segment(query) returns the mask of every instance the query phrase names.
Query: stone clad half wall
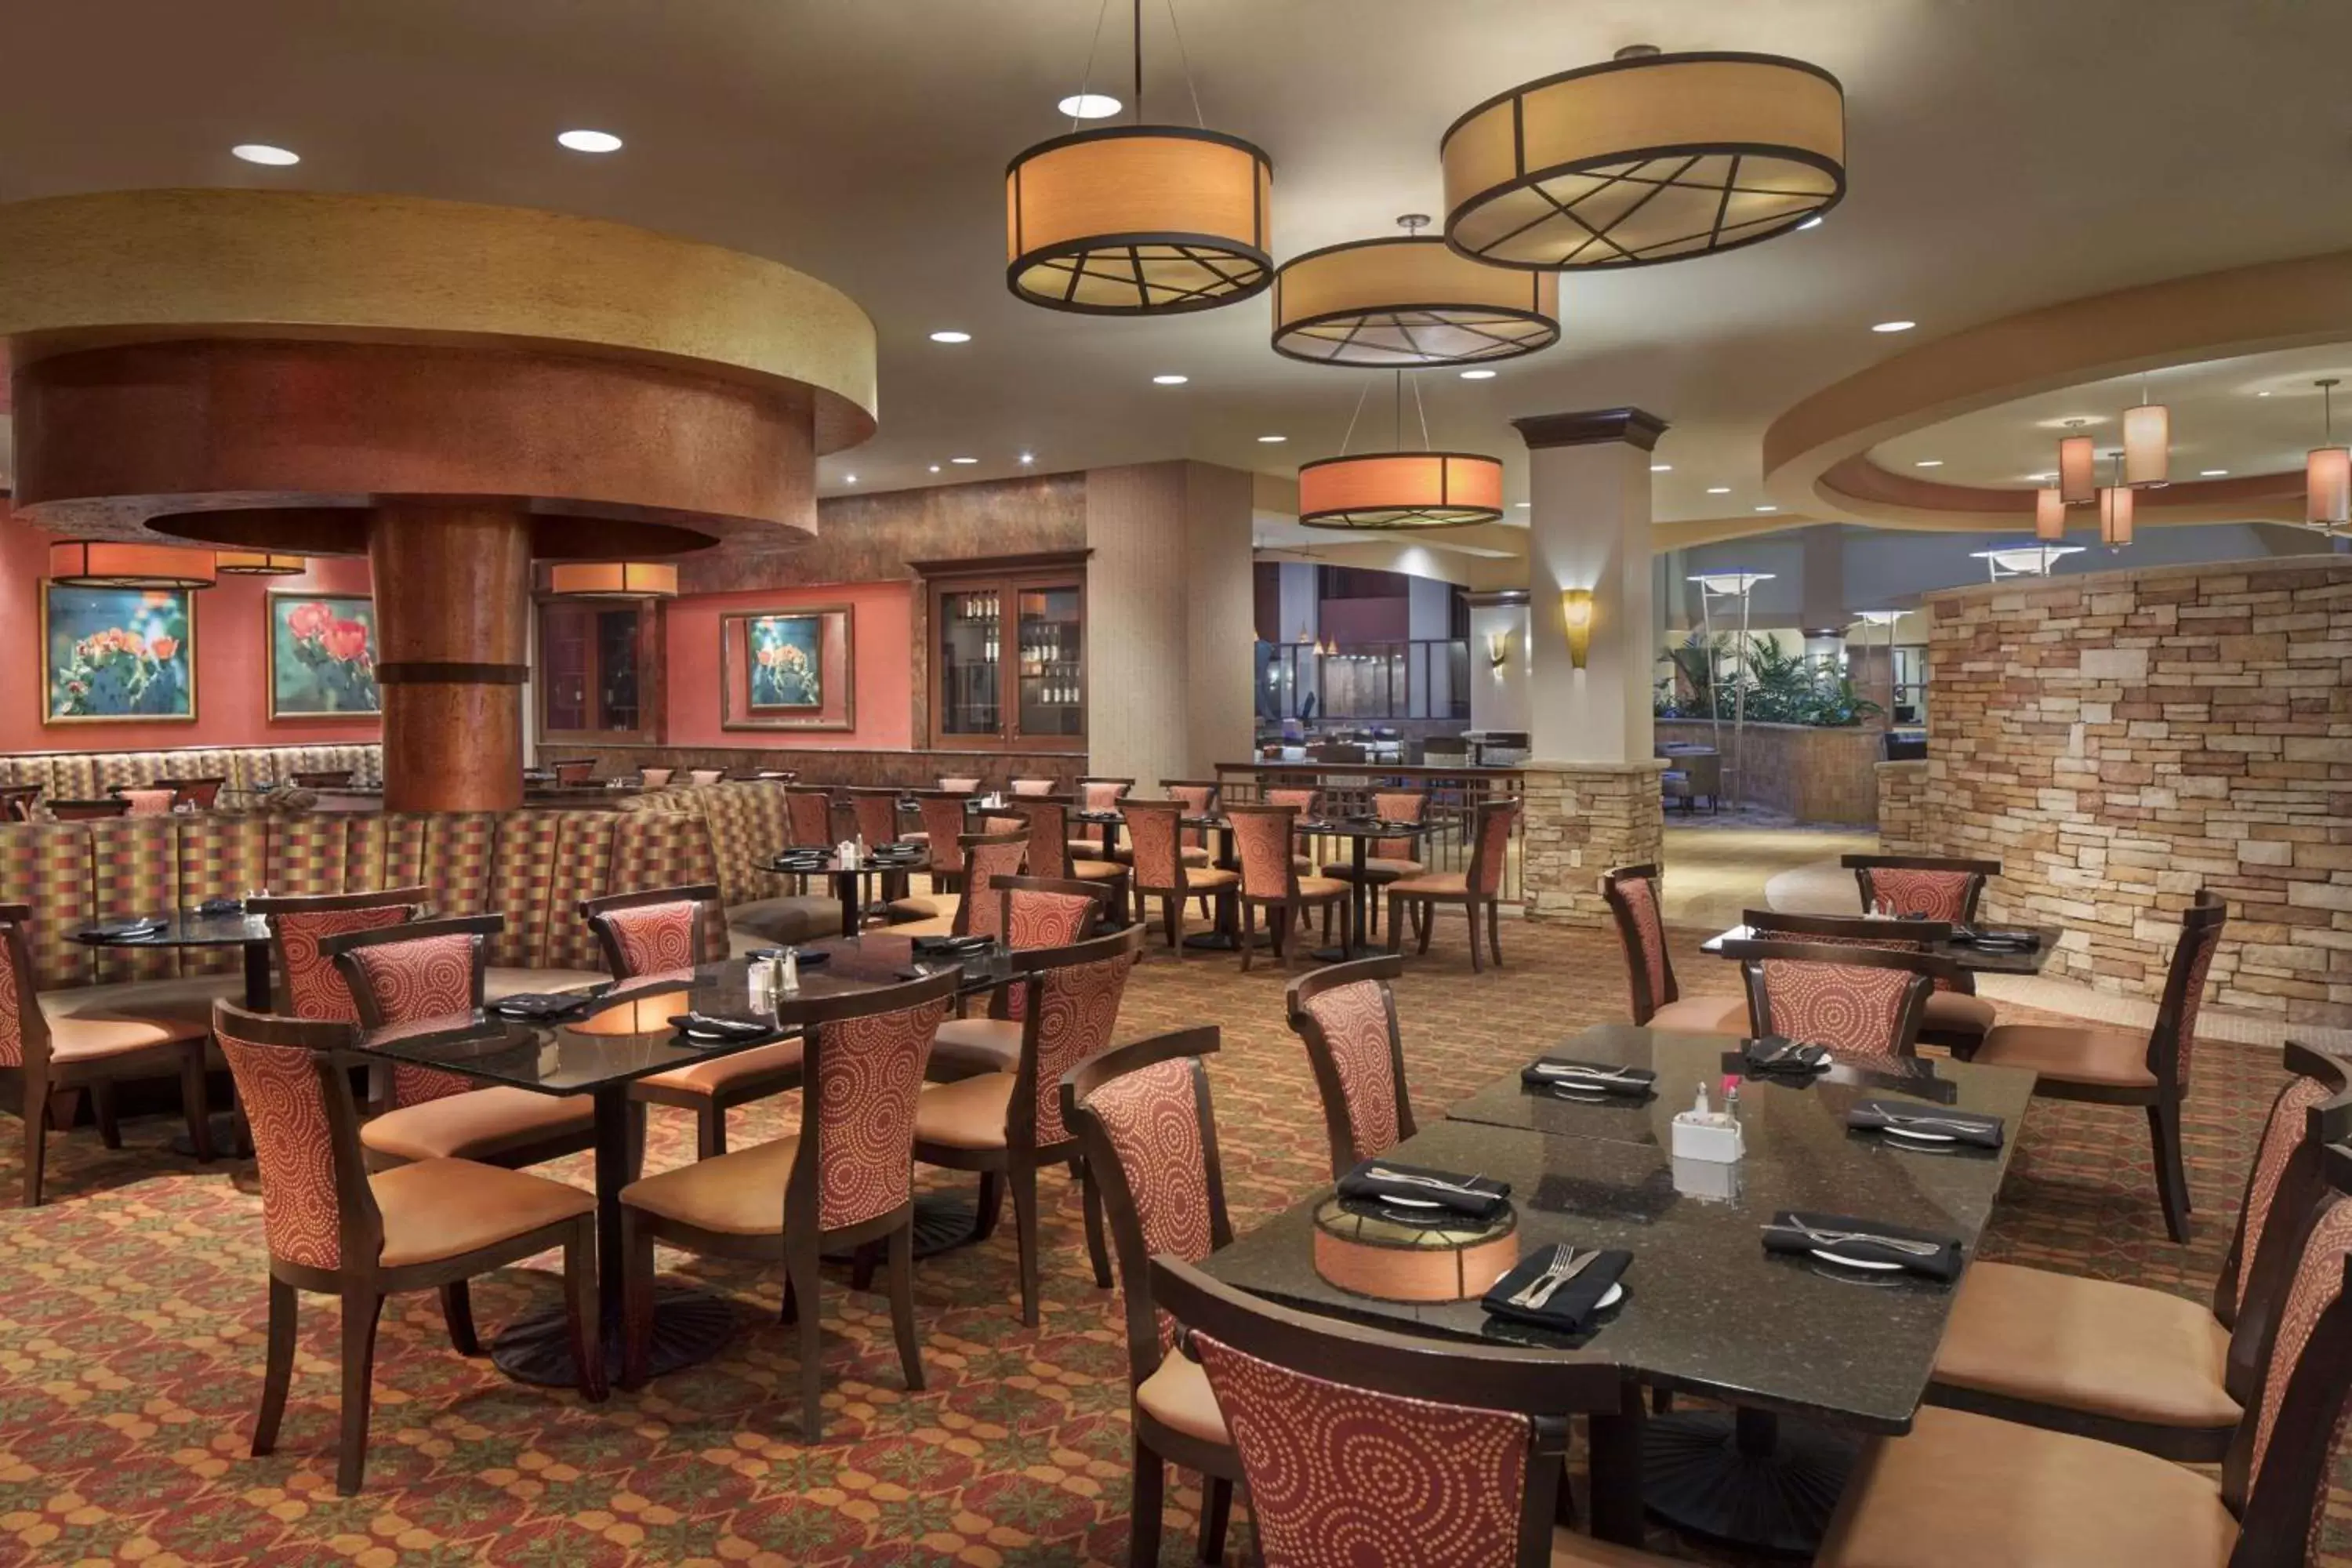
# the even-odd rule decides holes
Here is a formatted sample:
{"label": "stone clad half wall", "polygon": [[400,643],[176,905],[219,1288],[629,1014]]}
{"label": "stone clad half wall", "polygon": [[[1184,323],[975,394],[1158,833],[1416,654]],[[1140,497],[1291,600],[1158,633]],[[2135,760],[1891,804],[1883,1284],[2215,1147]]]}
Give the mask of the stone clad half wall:
{"label": "stone clad half wall", "polygon": [[2063,925],[2067,934],[2048,973],[2137,998],[2159,997],[2180,911],[2201,886],[2227,899],[2230,921],[2211,973],[2210,1004],[2305,1025],[2352,1026],[2352,558],[2324,556],[2005,582],[1930,595],[1929,759],[1881,769],[1883,838],[1888,850],[2000,858],[2005,868],[1986,895],[1990,918]]}

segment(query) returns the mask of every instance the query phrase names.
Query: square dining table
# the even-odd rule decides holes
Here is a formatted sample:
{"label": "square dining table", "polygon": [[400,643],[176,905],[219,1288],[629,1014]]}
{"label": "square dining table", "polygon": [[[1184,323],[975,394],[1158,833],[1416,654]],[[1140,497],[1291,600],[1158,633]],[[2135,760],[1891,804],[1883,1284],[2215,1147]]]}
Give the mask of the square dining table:
{"label": "square dining table", "polygon": [[[715,1017],[773,1022],[751,1004],[750,960],[732,958],[667,974],[648,976],[608,988],[587,1000],[581,1016],[552,1025],[506,1019],[493,1010],[391,1026],[363,1033],[352,1050],[362,1058],[437,1068],[476,1080],[558,1097],[586,1095],[593,1100],[600,1300],[608,1369],[618,1377],[621,1315],[621,1191],[633,1178],[631,1086],[640,1079],[777,1042],[795,1032],[783,1028],[709,1044],[686,1039],[668,1021],[690,1011]],[[827,955],[800,967],[802,999],[849,994],[904,984],[919,970],[955,961],[963,971],[961,995],[982,994],[1004,982],[991,952],[959,961],[917,954],[912,938],[873,934],[800,945],[799,952]],[[732,1334],[736,1317],[730,1304],[700,1292],[669,1291],[656,1300],[653,1370],[657,1374],[706,1360]],[[575,1384],[564,1318],[560,1309],[521,1320],[502,1331],[491,1349],[496,1365],[517,1380],[557,1387]]]}
{"label": "square dining table", "polygon": [[[1958,936],[1931,944],[1927,951],[1934,956],[1950,961],[1962,971],[1975,974],[2029,976],[2041,973],[2053,955],[2063,930],[2054,927],[1998,924],[1981,929],[2031,933],[2036,940],[2032,952],[1991,951],[1973,946]],[[1752,940],[1752,927],[1742,924],[1718,933],[1701,943],[1701,952],[1721,957],[1724,942]],[[1888,921],[1890,935],[1902,935],[1902,921]],[[1799,936],[1789,940],[1802,941],[1822,940]]]}
{"label": "square dining table", "polygon": [[[1624,1300],[1578,1337],[1491,1320],[1477,1301],[1393,1302],[1339,1288],[1316,1270],[1314,1213],[1332,1194],[1327,1185],[1207,1259],[1207,1273],[1287,1305],[1397,1330],[1475,1341],[1605,1352],[1652,1388],[1696,1394],[1733,1405],[1736,1413],[1683,1412],[1648,1418],[1635,1463],[1623,1453],[1625,1417],[1612,1423],[1612,1486],[1595,1489],[1594,1530],[1637,1541],[1641,1507],[1697,1534],[1782,1552],[1815,1546],[1852,1459],[1853,1434],[1903,1434],[1924,1397],[1957,1284],[1765,1252],[1759,1232],[1781,1209],[1836,1214],[1954,1236],[1971,1257],[2007,1169],[2034,1081],[2032,1072],[1922,1058],[1853,1061],[1794,1080],[1741,1076],[1738,1106],[1746,1152],[1735,1164],[1706,1164],[1673,1156],[1671,1124],[1704,1084],[1720,1106],[1726,1077],[1744,1074],[1737,1039],[1604,1025],[1536,1052],[1658,1074],[1647,1098],[1571,1095],[1522,1086],[1519,1063],[1383,1155],[1410,1164],[1510,1183],[1520,1258],[1557,1243],[1630,1251]],[[1864,1097],[2003,1117],[2003,1146],[1912,1145],[1846,1127],[1845,1111]]]}

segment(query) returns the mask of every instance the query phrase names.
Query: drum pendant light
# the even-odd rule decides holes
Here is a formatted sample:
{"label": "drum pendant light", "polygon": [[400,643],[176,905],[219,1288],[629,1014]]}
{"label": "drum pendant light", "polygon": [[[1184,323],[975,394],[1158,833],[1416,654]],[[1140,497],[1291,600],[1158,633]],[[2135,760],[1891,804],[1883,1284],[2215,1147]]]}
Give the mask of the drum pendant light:
{"label": "drum pendant light", "polygon": [[2117,456],[2117,483],[2098,492],[2101,542],[2110,552],[2118,552],[2129,546],[2133,541],[2136,492],[2124,482],[2126,464],[2120,452]]}
{"label": "drum pendant light", "polygon": [[[1300,524],[1315,528],[1371,531],[1448,528],[1500,521],[1503,515],[1503,474],[1500,460],[1484,455],[1423,449],[1347,455],[1343,455],[1302,465],[1298,471]],[[1397,374],[1397,447],[1401,449],[1402,372]],[[1425,415],[1423,419],[1423,441],[1427,439]]]}
{"label": "drum pendant light", "polygon": [[225,575],[280,576],[299,574],[308,569],[308,560],[301,555],[273,552],[222,550],[214,552],[214,563],[216,573]]}
{"label": "drum pendant light", "polygon": [[2341,527],[2352,520],[2352,449],[2332,442],[2332,387],[2338,384],[2336,378],[2324,378],[2315,383],[2323,394],[2323,444],[2308,451],[2306,462],[2306,522],[2322,530]]}
{"label": "drum pendant light", "polygon": [[215,571],[211,552],[113,541],[73,541],[52,543],[48,555],[48,581],[63,586],[146,590],[204,589],[215,585]]}
{"label": "drum pendant light", "polygon": [[2066,530],[2066,507],[2059,490],[2053,486],[2036,489],[2035,521],[2036,538],[2044,541],[2058,541],[2063,539]]}
{"label": "drum pendant light", "polygon": [[1110,315],[1171,315],[1234,303],[1265,290],[1273,277],[1268,244],[1271,163],[1265,153],[1244,140],[1202,129],[1144,123],[1140,0],[1134,0],[1134,124],[1068,133],[1031,147],[1011,161],[1006,174],[1008,287],[1018,298],[1050,309]]}
{"label": "drum pendant light", "polygon": [[[2093,439],[2087,435],[2071,434],[2061,441],[2059,451],[2058,487],[2063,504],[2070,506],[2090,504],[2096,500],[2095,453]],[[2069,430],[2076,430],[2084,421],[2077,419],[2067,421]]]}
{"label": "drum pendant light", "polygon": [[560,597],[633,601],[672,598],[677,595],[677,572],[675,564],[656,563],[571,563],[555,564],[550,568],[550,591]]}
{"label": "drum pendant light", "polygon": [[2168,407],[2148,404],[2144,387],[2142,405],[2126,409],[2122,420],[2124,441],[2122,483],[2135,489],[2158,488],[2168,484],[2169,423]]}
{"label": "drum pendant light", "polygon": [[1843,91],[1835,77],[1810,64],[1777,56],[1727,52],[1663,54],[1651,46],[1633,46],[1612,60],[1528,83],[1480,104],[1458,119],[1441,140],[1448,243],[1465,256],[1507,267],[1555,269],[1650,265],[1736,248],[1789,232],[1835,206],[1845,192]]}
{"label": "drum pendant light", "polygon": [[1397,220],[1406,236],[1349,242],[1306,253],[1282,265],[1274,277],[1272,346],[1278,354],[1312,363],[1382,368],[1467,365],[1510,358],[1545,349],[1559,339],[1558,275],[1498,268],[1463,258],[1434,236],[1423,237],[1418,231],[1431,221],[1425,215],[1409,213]]}

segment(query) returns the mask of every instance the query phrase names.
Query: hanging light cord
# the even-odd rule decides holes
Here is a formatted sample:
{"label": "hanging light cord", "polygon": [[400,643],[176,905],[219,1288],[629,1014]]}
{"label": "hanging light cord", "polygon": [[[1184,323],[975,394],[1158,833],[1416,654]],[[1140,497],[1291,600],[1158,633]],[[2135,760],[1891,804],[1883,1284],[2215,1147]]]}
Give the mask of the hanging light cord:
{"label": "hanging light cord", "polygon": [[1171,28],[1179,52],[1180,64],[1195,114],[1196,127],[1205,129],[1205,123],[1197,94],[1197,89],[1189,67],[1189,59],[1176,16],[1174,0],[1165,0]]}
{"label": "hanging light cord", "polygon": [[1370,384],[1367,381],[1343,437],[1341,456],[1346,456],[1349,449],[1353,433],[1369,395]]}
{"label": "hanging light cord", "polygon": [[[1109,0],[1102,0],[1085,68],[1082,74],[1078,100],[1082,103],[1090,91],[1092,68],[1097,54],[1100,37],[1107,15]],[[1070,118],[1070,129],[1074,132],[1079,128],[1080,117],[1074,113]]]}
{"label": "hanging light cord", "polygon": [[1141,29],[1142,0],[1134,0],[1132,11],[1133,24],[1133,72],[1135,123],[1140,126],[1143,122],[1143,42]]}
{"label": "hanging light cord", "polygon": [[1412,384],[1415,396],[1416,410],[1419,416],[1423,451],[1431,450],[1432,447],[1424,405],[1417,378]]}

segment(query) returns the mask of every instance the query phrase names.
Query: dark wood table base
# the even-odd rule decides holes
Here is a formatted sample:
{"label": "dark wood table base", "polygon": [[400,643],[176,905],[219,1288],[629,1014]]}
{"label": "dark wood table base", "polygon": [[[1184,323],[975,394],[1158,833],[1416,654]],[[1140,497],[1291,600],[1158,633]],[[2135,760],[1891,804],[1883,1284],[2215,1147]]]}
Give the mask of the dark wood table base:
{"label": "dark wood table base", "polygon": [[[739,1329],[739,1316],[734,1303],[706,1292],[676,1288],[657,1289],[651,1350],[652,1376],[659,1376],[712,1359]],[[541,1386],[574,1389],[578,1385],[565,1313],[559,1307],[520,1318],[499,1333],[489,1346],[492,1363],[512,1380]],[[623,1326],[616,1314],[601,1319],[602,1339],[608,1383],[616,1383],[621,1373]]]}
{"label": "dark wood table base", "polygon": [[1649,1418],[1643,1435],[1643,1496],[1649,1513],[1681,1531],[1774,1555],[1810,1558],[1815,1554],[1856,1458],[1858,1443],[1823,1426],[1741,1408],[1736,1412],[1684,1411]]}

